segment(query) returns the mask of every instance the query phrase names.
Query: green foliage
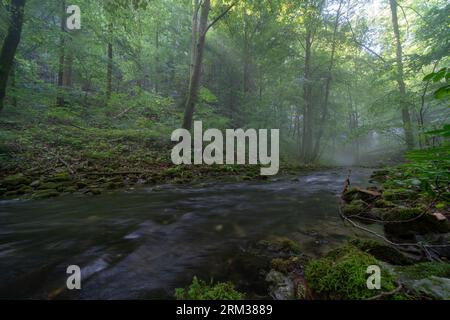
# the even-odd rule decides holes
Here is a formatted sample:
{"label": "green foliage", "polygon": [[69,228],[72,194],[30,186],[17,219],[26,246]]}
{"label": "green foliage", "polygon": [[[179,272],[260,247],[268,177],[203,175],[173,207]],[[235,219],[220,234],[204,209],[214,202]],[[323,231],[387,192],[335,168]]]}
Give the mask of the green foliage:
{"label": "green foliage", "polygon": [[450,68],[443,68],[439,70],[440,71],[430,73],[423,78],[423,81],[428,81],[439,82],[444,79],[447,84],[440,87],[434,92],[434,97],[437,99],[443,99],[447,97],[450,97]]}
{"label": "green foliage", "polygon": [[177,300],[241,300],[245,298],[245,295],[235,290],[233,284],[220,282],[214,285],[209,285],[205,282],[194,277],[192,283],[188,289],[178,288],[175,291],[175,296]]}
{"label": "green foliage", "polygon": [[439,191],[443,191],[450,183],[450,173],[448,169],[450,166],[450,145],[445,145],[441,147],[410,151],[406,156],[409,162],[403,166],[403,173],[402,178],[413,178],[420,181],[420,189],[433,196],[440,194],[446,196]]}

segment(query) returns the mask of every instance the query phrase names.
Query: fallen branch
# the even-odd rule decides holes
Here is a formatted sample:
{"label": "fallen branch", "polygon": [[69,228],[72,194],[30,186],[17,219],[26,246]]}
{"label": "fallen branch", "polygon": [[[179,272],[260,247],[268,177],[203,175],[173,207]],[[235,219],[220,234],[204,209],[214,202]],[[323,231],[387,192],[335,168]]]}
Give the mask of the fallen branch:
{"label": "fallen branch", "polygon": [[383,292],[375,296],[369,298],[366,300],[376,300],[384,297],[393,295],[399,292],[402,288],[402,284],[399,282],[398,281],[398,285],[394,290],[387,292]]}

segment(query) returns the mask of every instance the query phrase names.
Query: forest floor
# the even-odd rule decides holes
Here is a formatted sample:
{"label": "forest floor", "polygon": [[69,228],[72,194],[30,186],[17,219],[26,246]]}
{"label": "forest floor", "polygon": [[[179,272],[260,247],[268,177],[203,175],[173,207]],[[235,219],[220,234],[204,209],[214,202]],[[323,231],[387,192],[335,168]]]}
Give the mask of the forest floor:
{"label": "forest floor", "polygon": [[[139,185],[170,183],[179,184],[212,180],[216,181],[263,180],[268,177],[260,175],[260,165],[190,165],[176,166],[171,163],[170,155],[173,144],[169,140],[170,134],[165,132],[156,133],[157,129],[134,128],[130,129],[95,126],[79,126],[77,122],[60,115],[49,115],[43,119],[32,121],[29,116],[20,121],[10,121],[7,116],[0,121],[0,196],[8,198],[15,197],[39,199],[53,197],[67,193],[98,194],[114,189],[129,188]],[[316,165],[297,165],[282,160],[279,174],[295,173],[320,168]]]}

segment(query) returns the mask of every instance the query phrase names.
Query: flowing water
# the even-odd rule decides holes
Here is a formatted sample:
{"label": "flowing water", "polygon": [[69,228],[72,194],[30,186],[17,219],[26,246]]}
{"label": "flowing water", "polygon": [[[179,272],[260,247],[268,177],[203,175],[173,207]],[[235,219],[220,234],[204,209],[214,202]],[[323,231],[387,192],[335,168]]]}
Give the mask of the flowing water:
{"label": "flowing water", "polygon": [[[235,280],[246,275],[235,274],[229,267],[236,256],[251,243],[272,237],[285,236],[297,240],[305,254],[316,256],[341,243],[355,231],[341,220],[337,212],[338,201],[348,170],[343,168],[308,173],[259,182],[207,183],[188,186],[162,185],[87,197],[74,195],[38,201],[6,200],[0,202],[0,298],[133,299],[172,298],[175,287],[185,287],[195,274],[205,279]],[[66,291],[66,268],[70,265],[79,265],[82,270],[82,290]],[[352,183],[367,184],[371,169],[353,168]]]}

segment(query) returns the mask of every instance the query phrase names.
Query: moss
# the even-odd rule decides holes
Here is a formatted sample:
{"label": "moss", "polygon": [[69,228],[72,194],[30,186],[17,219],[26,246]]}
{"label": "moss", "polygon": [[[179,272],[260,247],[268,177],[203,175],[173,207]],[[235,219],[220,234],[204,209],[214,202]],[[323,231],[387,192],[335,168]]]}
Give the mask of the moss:
{"label": "moss", "polygon": [[343,207],[342,212],[346,215],[350,216],[352,215],[356,215],[360,214],[364,212],[368,206],[368,204],[362,200],[354,200],[347,204]]}
{"label": "moss", "polygon": [[33,192],[33,188],[30,187],[26,185],[22,185],[16,190],[17,194],[21,194],[21,195]]}
{"label": "moss", "polygon": [[302,260],[298,257],[291,257],[287,259],[277,258],[275,258],[271,260],[271,268],[282,273],[288,273],[293,271],[297,269],[301,269],[302,267]]}
{"label": "moss", "polygon": [[245,298],[245,296],[243,293],[236,291],[233,284],[229,283],[220,282],[214,285],[209,285],[205,282],[194,277],[192,283],[188,289],[180,288],[175,289],[175,296],[177,300],[241,300]]}
{"label": "moss", "polygon": [[280,245],[282,250],[290,251],[291,252],[296,253],[300,253],[301,250],[300,249],[299,245],[294,241],[288,238],[284,237],[279,237],[281,238],[277,238],[274,242],[279,245]]}
{"label": "moss", "polygon": [[64,187],[63,192],[73,193],[77,191],[77,188],[73,186],[70,186],[65,188]]}
{"label": "moss", "polygon": [[398,188],[396,189],[390,189],[384,190],[382,194],[382,198],[389,201],[402,200],[407,200],[412,198],[416,196],[417,195],[415,191],[408,189]]}
{"label": "moss", "polygon": [[[350,245],[348,245],[331,251],[327,256],[321,259],[311,261],[307,266],[305,272],[307,282],[309,286],[319,298],[334,299],[366,299],[380,293],[380,290],[369,290],[366,283],[367,279],[366,271],[369,265],[380,265],[380,263],[372,256]],[[387,270],[382,269],[381,291],[392,291],[396,286],[394,278]]]}
{"label": "moss", "polygon": [[390,208],[395,207],[395,204],[390,201],[383,199],[379,199],[374,203],[375,207],[380,208]]}
{"label": "moss", "polygon": [[397,207],[396,208],[390,209],[385,211],[382,217],[385,221],[403,221],[412,219],[416,218],[424,212],[425,211],[421,208]]}
{"label": "moss", "polygon": [[70,181],[71,179],[71,177],[69,173],[65,172],[61,172],[56,174],[55,174],[47,178],[46,181],[51,182],[61,182]]}
{"label": "moss", "polygon": [[59,192],[53,189],[49,189],[45,190],[39,190],[32,194],[31,198],[34,199],[41,199],[55,197],[59,195]]}
{"label": "moss", "polygon": [[22,173],[18,173],[18,174],[8,176],[3,179],[2,184],[2,185],[7,187],[8,189],[12,187],[15,187],[21,185],[27,185],[31,183],[32,181],[32,179],[23,175]]}

